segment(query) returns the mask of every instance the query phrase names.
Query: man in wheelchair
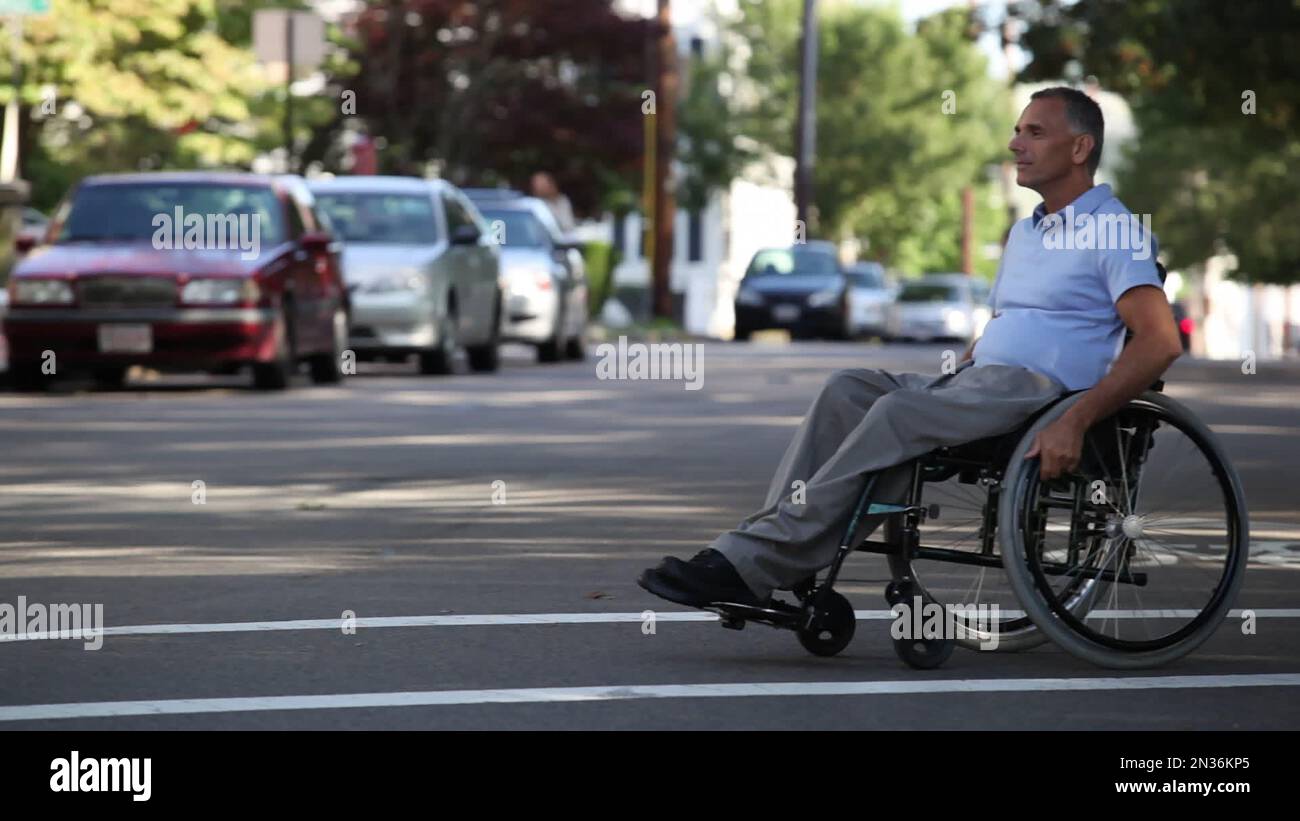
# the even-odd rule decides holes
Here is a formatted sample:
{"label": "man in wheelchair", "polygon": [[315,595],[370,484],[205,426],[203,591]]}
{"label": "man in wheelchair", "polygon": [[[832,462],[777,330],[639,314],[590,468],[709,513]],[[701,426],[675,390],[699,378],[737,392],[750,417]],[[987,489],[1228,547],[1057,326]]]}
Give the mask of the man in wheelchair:
{"label": "man in wheelchair", "polygon": [[[1018,183],[1042,195],[1043,202],[1010,232],[990,299],[994,314],[982,335],[966,352],[956,372],[936,377],[868,369],[840,370],[830,377],[797,431],[772,480],[764,506],[687,562],[670,556],[640,576],[640,586],[665,599],[696,608],[719,602],[766,607],[773,592],[803,584],[836,559],[841,532],[870,476],[878,477],[871,493],[873,501],[902,501],[907,487],[906,464],[933,451],[1015,431],[1063,393],[1085,391],[1066,413],[1039,432],[1025,458],[1038,456],[1044,481],[1067,474],[1079,466],[1085,433],[1148,389],[1183,351],[1156,263],[1154,243],[1107,185],[1093,185],[1103,145],[1103,116],[1097,104],[1082,92],[1060,86],[1036,92],[1016,124],[1009,148],[1015,157]],[[1059,242],[1061,232],[1092,230],[1091,241]],[[1119,244],[1097,224],[1132,226]]]}

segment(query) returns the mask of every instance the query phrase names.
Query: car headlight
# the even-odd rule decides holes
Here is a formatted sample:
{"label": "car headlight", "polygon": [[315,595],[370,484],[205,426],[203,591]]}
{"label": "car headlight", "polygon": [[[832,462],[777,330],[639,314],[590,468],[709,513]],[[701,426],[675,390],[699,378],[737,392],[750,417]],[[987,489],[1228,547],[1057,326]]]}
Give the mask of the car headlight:
{"label": "car headlight", "polygon": [[749,306],[759,306],[763,305],[763,299],[762,295],[755,291],[749,289],[741,288],[737,294],[735,299],[736,303]]}
{"label": "car headlight", "polygon": [[181,302],[189,304],[215,304],[226,305],[257,302],[260,292],[255,280],[240,278],[196,278],[188,281],[181,290]]}
{"label": "car headlight", "polygon": [[553,287],[555,276],[552,271],[540,266],[527,265],[507,267],[505,275],[506,280],[514,291],[549,290]]}
{"label": "car headlight", "polygon": [[41,305],[68,305],[74,302],[73,289],[67,281],[56,279],[13,279],[11,287],[11,303],[16,304]]}
{"label": "car headlight", "polygon": [[963,332],[969,328],[969,319],[963,311],[954,309],[947,312],[945,318],[946,327],[950,330],[956,332]]}
{"label": "car headlight", "polygon": [[808,307],[826,307],[836,303],[841,299],[843,291],[836,289],[830,289],[813,293],[807,300]]}
{"label": "car headlight", "polygon": [[361,285],[357,290],[367,293],[394,293],[398,292],[415,293],[422,293],[427,290],[427,280],[418,270],[408,269],[380,276]]}

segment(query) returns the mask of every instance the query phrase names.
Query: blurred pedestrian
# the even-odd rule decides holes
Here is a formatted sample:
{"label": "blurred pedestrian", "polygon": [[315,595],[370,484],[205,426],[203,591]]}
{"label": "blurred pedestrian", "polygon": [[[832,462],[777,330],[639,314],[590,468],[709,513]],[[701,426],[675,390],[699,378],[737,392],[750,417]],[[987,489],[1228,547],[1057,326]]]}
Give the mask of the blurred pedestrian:
{"label": "blurred pedestrian", "polygon": [[554,216],[562,232],[569,234],[576,225],[570,201],[559,189],[554,177],[546,172],[535,172],[531,179],[531,194],[545,202]]}

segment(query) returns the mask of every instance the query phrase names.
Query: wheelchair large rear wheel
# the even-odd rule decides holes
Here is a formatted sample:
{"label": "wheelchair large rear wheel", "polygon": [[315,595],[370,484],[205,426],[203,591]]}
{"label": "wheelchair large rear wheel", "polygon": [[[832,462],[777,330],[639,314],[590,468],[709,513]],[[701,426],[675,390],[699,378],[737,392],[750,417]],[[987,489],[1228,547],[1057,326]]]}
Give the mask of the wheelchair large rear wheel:
{"label": "wheelchair large rear wheel", "polygon": [[[1249,541],[1248,515],[1240,482],[1215,436],[1180,403],[1150,390],[1111,417],[1094,425],[1085,436],[1080,464],[1072,475],[1042,482],[1037,458],[1024,459],[1037,433],[1064,415],[1082,396],[1069,397],[1039,418],[1020,442],[1007,467],[999,510],[999,530],[1006,575],[1024,610],[1043,633],[1073,655],[1107,668],[1134,669],[1158,666],[1184,656],[1205,641],[1223,621],[1238,593],[1246,567]],[[1071,607],[1082,583],[1094,589],[1086,613]]]}

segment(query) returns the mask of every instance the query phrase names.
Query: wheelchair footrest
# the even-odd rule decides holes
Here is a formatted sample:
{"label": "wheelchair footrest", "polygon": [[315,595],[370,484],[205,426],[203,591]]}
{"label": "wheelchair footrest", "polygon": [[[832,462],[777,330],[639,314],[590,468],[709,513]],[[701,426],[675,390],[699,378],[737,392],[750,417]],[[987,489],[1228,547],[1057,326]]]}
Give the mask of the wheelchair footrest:
{"label": "wheelchair footrest", "polygon": [[866,515],[888,515],[892,514],[903,513],[908,510],[907,506],[894,504],[871,503],[866,511]]}
{"label": "wheelchair footrest", "polygon": [[778,600],[773,600],[770,607],[765,608],[736,603],[722,602],[712,603],[701,609],[716,613],[720,616],[724,627],[739,629],[745,621],[753,621],[779,627],[795,627],[805,611],[800,608]]}

